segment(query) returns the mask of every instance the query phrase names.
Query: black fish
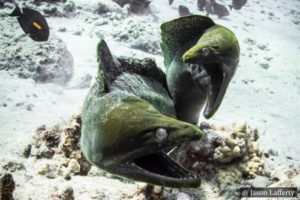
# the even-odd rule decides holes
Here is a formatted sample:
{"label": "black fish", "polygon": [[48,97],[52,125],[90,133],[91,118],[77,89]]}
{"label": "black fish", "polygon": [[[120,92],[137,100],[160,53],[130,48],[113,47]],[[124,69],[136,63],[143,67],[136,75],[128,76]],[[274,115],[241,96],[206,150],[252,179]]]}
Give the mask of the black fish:
{"label": "black fish", "polygon": [[191,14],[189,10],[186,6],[180,5],[179,6],[179,13],[180,17],[186,16]]}
{"label": "black fish", "polygon": [[230,9],[235,8],[233,9],[240,10],[247,2],[247,0],[232,0],[232,5],[229,5]]}
{"label": "black fish", "polygon": [[200,11],[204,11],[204,8],[206,4],[206,0],[198,0],[197,2],[197,6]]}
{"label": "black fish", "polygon": [[175,1],[173,0],[169,0],[169,5],[173,5],[171,4]]}
{"label": "black fish", "polygon": [[213,10],[213,6],[211,2],[209,1],[211,0],[208,0],[206,3],[205,8],[205,12],[206,10],[207,15],[212,14],[214,14]]}
{"label": "black fish", "polygon": [[217,18],[225,17],[223,16],[227,16],[229,15],[229,11],[228,10],[224,5],[218,3],[217,4],[215,0],[211,0],[211,1],[213,8],[213,13],[219,17]]}
{"label": "black fish", "polygon": [[151,0],[131,0],[130,4],[130,8],[131,12],[138,14],[141,14],[145,12],[145,11],[148,7],[151,2]]}
{"label": "black fish", "polygon": [[15,8],[13,11],[9,16],[16,16],[20,25],[24,32],[30,36],[34,41],[47,41],[49,36],[49,28],[47,23],[45,19],[40,12],[37,11],[29,8],[24,8],[21,10],[17,4]]}

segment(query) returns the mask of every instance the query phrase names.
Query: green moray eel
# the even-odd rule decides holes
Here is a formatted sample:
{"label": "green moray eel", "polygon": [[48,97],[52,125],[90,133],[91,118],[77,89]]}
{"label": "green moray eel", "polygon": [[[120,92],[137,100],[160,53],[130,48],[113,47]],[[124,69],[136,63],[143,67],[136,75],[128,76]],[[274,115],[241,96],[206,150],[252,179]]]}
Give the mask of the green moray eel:
{"label": "green moray eel", "polygon": [[81,145],[84,156],[89,162],[102,169],[114,174],[138,181],[170,187],[199,187],[201,181],[198,176],[188,171],[169,157],[166,151],[183,143],[201,139],[203,132],[196,126],[189,123],[177,120],[173,102],[166,88],[166,82],[164,74],[155,64],[152,60],[146,59],[142,60],[138,60],[123,58],[116,58],[112,56],[105,42],[101,40],[98,46],[98,55],[99,69],[96,83],[92,87],[87,96],[83,107],[82,120],[82,128]]}
{"label": "green moray eel", "polygon": [[166,74],[159,68],[152,59],[137,59],[122,57],[117,58],[113,56],[104,40],[100,41],[97,47],[97,58],[99,65],[97,80],[88,93],[83,107],[82,118],[81,146],[84,156],[89,162],[102,169],[114,174],[138,181],[169,187],[186,188],[195,188],[200,186],[201,180],[196,174],[190,172],[177,163],[168,155],[168,151],[184,143],[200,139],[203,133],[196,125],[199,118],[199,113],[206,102],[204,116],[208,118],[214,114],[220,104],[230,80],[235,72],[239,56],[239,48],[238,43],[233,33],[224,27],[217,25],[207,16],[191,15],[164,23],[161,27],[162,41],[161,46],[163,51]]}
{"label": "green moray eel", "polygon": [[197,123],[199,118],[199,112],[206,102],[204,113],[205,118],[210,118],[216,112],[222,101],[229,83],[235,72],[239,61],[239,44],[233,32],[223,26],[215,24],[209,17],[198,15],[190,15],[190,16],[179,18],[166,23],[162,24],[162,41],[161,45],[165,59],[165,65],[167,69],[167,84],[174,102],[178,119],[192,123]]}

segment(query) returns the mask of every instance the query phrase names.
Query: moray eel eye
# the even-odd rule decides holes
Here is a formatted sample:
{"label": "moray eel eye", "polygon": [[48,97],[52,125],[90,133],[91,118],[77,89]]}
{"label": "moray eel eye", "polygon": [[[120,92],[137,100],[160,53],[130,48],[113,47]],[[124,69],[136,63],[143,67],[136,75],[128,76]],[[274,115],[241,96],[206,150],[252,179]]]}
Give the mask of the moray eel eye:
{"label": "moray eel eye", "polygon": [[202,53],[205,57],[206,56],[209,54],[209,49],[205,47],[202,49]]}
{"label": "moray eel eye", "polygon": [[160,141],[161,141],[165,140],[168,136],[168,134],[166,130],[162,128],[160,128],[156,130],[156,138]]}

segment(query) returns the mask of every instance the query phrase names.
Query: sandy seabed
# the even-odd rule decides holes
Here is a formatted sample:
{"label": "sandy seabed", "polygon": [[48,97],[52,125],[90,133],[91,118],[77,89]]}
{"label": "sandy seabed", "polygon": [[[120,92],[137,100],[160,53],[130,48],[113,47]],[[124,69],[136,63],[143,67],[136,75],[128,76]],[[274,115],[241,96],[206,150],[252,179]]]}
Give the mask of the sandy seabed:
{"label": "sandy seabed", "polygon": [[[24,79],[5,70],[0,70],[0,167],[12,161],[24,164],[24,169],[12,172],[16,185],[14,195],[15,199],[56,199],[55,194],[60,192],[61,188],[69,186],[73,187],[75,199],[144,199],[143,195],[135,195],[140,185],[132,183],[128,183],[102,176],[73,176],[71,180],[67,181],[62,178],[49,179],[37,173],[38,166],[34,158],[25,159],[22,155],[24,148],[31,143],[33,134],[38,127],[43,124],[50,126],[58,122],[68,121],[75,112],[81,107],[90,86],[78,87],[83,78],[90,75],[93,83],[97,69],[96,54],[96,47],[99,37],[104,37],[113,54],[139,57],[154,57],[159,66],[163,67],[163,59],[155,45],[160,43],[160,24],[168,20],[178,17],[178,5],[185,4],[194,14],[205,14],[197,11],[195,1],[175,0],[172,6],[168,6],[168,1],[153,0],[150,6],[150,15],[130,15],[125,18],[118,14],[118,10],[106,17],[92,13],[93,4],[86,8],[77,8],[76,15],[69,17],[48,17],[47,20],[51,29],[51,34],[54,34],[65,43],[74,60],[74,69],[72,79],[64,86],[53,83],[38,83],[31,79]],[[219,19],[215,16],[211,16],[215,22],[231,29],[236,35],[240,43],[241,51],[240,63],[236,73],[230,85],[220,108],[214,117],[207,122],[226,125],[236,121],[244,120],[253,127],[257,127],[260,133],[259,146],[265,152],[275,152],[273,156],[266,161],[271,171],[275,171],[279,169],[300,169],[300,130],[299,126],[300,118],[300,12],[300,0],[250,1],[240,11],[232,10],[229,16]],[[125,33],[136,25],[142,29],[137,31],[137,35],[127,41],[122,41],[118,35]],[[147,53],[135,47],[148,37],[150,42],[143,45],[152,47],[152,53]],[[74,0],[75,6],[85,6],[84,1]],[[194,199],[187,194],[183,192],[181,199],[187,198]],[[17,42],[6,48],[14,48],[18,46]],[[18,28],[15,34],[21,34],[22,30]],[[224,5],[231,2],[223,0]],[[221,199],[225,197],[219,196],[212,196]],[[125,14],[125,9],[119,9]],[[7,19],[3,17],[4,24]],[[209,190],[205,184],[204,189]],[[199,121],[204,121],[203,116]],[[1,167],[0,172],[5,170]]]}

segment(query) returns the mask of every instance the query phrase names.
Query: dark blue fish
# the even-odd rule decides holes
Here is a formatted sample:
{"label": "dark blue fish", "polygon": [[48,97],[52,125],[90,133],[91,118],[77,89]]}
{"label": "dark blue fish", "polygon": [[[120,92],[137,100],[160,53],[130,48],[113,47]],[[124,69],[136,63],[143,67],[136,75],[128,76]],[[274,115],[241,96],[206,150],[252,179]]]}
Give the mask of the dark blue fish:
{"label": "dark blue fish", "polygon": [[240,10],[247,2],[247,0],[232,0],[232,5],[229,5],[230,9],[235,8],[233,9]]}
{"label": "dark blue fish", "polygon": [[204,11],[204,8],[206,4],[206,0],[198,0],[197,2],[197,6],[200,11]]}
{"label": "dark blue fish", "polygon": [[179,6],[179,11],[178,9],[180,17],[186,16],[191,14],[189,10],[186,6],[180,5]]}
{"label": "dark blue fish", "polygon": [[13,11],[9,16],[17,17],[17,19],[20,25],[24,32],[30,36],[34,41],[42,42],[43,41],[47,41],[49,36],[49,27],[43,15],[39,12],[35,10],[28,8],[24,8],[21,10],[17,4],[15,8]]}
{"label": "dark blue fish", "polygon": [[229,12],[227,8],[223,5],[218,3],[214,0],[210,0],[212,4],[213,10],[213,14],[217,15],[219,19],[220,18],[230,15],[229,14]]}

